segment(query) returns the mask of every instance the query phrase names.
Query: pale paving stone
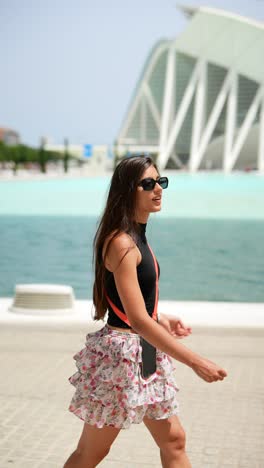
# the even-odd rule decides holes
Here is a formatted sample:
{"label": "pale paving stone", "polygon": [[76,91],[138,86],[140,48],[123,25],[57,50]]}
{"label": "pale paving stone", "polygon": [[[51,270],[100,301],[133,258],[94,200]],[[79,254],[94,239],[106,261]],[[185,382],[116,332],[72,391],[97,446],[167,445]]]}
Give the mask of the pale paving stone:
{"label": "pale paving stone", "polygon": [[[73,392],[73,388],[66,379],[76,370],[72,355],[84,346],[85,333],[76,331],[39,331],[5,327],[0,332],[1,371],[0,388],[0,468],[61,468],[67,457],[74,449],[82,428],[82,423],[66,410]],[[264,330],[212,329],[197,328],[193,332],[193,336],[185,341],[186,345],[224,366],[230,375],[221,383],[207,384],[199,379],[189,368],[177,362],[176,380],[180,388],[179,397],[181,413],[180,418],[187,433],[187,449],[193,468],[264,468],[263,438],[264,428]],[[121,431],[108,456],[99,466],[103,468],[137,468],[160,467],[159,452],[152,439],[143,425],[134,426],[128,431]]]}

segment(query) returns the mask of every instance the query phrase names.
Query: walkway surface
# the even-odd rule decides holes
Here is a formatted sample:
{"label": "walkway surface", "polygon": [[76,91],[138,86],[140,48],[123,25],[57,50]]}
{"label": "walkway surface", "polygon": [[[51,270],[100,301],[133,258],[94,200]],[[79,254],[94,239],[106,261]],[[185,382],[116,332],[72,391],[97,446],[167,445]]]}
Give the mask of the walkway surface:
{"label": "walkway surface", "polygon": [[[83,346],[86,333],[95,326],[90,323],[85,324],[81,322],[74,329],[61,323],[59,327],[40,327],[36,322],[29,325],[3,320],[0,327],[1,376],[0,383],[0,468],[62,468],[64,461],[74,449],[82,427],[82,422],[66,410],[74,390],[67,379],[76,370],[72,355]],[[176,379],[180,388],[179,397],[181,408],[180,418],[187,433],[187,449],[193,468],[264,468],[263,440],[264,434],[264,327],[207,327],[196,324],[193,328],[193,335],[185,340],[185,344],[194,350],[224,366],[230,376],[223,382],[208,384],[197,377],[192,370],[181,364],[177,364]],[[158,450],[143,424],[121,432],[107,458],[99,466],[103,468],[150,468],[161,467]]]}

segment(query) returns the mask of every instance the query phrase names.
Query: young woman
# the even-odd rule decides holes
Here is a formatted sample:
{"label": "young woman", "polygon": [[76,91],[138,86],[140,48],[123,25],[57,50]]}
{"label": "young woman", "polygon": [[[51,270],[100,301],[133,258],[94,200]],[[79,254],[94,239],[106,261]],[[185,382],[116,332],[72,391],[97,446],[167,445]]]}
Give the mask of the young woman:
{"label": "young woman", "polygon": [[172,358],[186,364],[200,377],[208,382],[223,380],[227,375],[224,369],[193,352],[176,339],[188,336],[192,331],[178,318],[157,313],[159,265],[146,239],[145,232],[149,215],[161,210],[162,192],[168,185],[168,179],[160,176],[156,166],[150,157],[133,157],[122,160],[114,171],[105,210],[94,240],[95,276],[93,295],[95,310],[95,319],[102,319],[108,310],[108,322],[101,330],[87,335],[86,347],[75,356],[78,370],[69,380],[77,388],[69,409],[84,422],[84,428],[77,448],[67,461],[63,468],[94,468],[103,460],[121,429],[128,428],[131,423],[139,423],[143,421],[160,449],[161,464],[165,468],[187,468],[191,466],[185,451],[185,434],[178,418],[177,387],[174,380]]}

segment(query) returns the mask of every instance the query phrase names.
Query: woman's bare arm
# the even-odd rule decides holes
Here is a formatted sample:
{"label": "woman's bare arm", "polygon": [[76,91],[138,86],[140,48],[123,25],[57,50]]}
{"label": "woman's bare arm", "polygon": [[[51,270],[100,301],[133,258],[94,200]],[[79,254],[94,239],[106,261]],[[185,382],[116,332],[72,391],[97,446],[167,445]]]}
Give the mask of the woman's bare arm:
{"label": "woman's bare arm", "polygon": [[[209,382],[221,380],[227,375],[223,369],[210,361],[200,356],[185,346],[173,337],[170,333],[151,318],[146,311],[144,300],[139,285],[137,275],[137,265],[139,262],[139,250],[135,247],[131,248],[132,239],[126,234],[121,234],[111,242],[106,260],[108,266],[113,272],[117,289],[127,316],[133,329],[141,336],[154,346],[179,361],[192,368],[200,377]],[[129,252],[124,256],[126,251]]]}

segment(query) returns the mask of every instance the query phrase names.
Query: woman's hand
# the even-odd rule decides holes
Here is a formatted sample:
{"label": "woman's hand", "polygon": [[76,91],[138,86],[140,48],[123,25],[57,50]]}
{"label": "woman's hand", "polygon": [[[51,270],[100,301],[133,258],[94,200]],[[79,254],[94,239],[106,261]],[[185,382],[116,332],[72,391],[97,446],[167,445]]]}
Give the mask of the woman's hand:
{"label": "woman's hand", "polygon": [[177,338],[183,338],[189,336],[192,332],[192,331],[191,327],[187,327],[179,318],[172,316],[171,316],[164,314],[160,314],[159,324],[163,326],[171,335],[176,337]]}
{"label": "woman's hand", "polygon": [[[227,376],[227,372],[222,368],[213,362],[205,358],[196,355],[191,367],[198,376],[207,382],[211,383],[216,381],[223,380]],[[163,326],[172,336],[179,338],[183,338],[189,336],[192,332],[191,328],[186,326],[178,317],[171,316],[164,314],[160,314],[159,324]]]}
{"label": "woman's hand", "polygon": [[201,357],[192,365],[192,368],[197,375],[204,380],[209,383],[221,380],[221,381],[227,376],[227,372],[222,368],[216,364],[209,360]]}

